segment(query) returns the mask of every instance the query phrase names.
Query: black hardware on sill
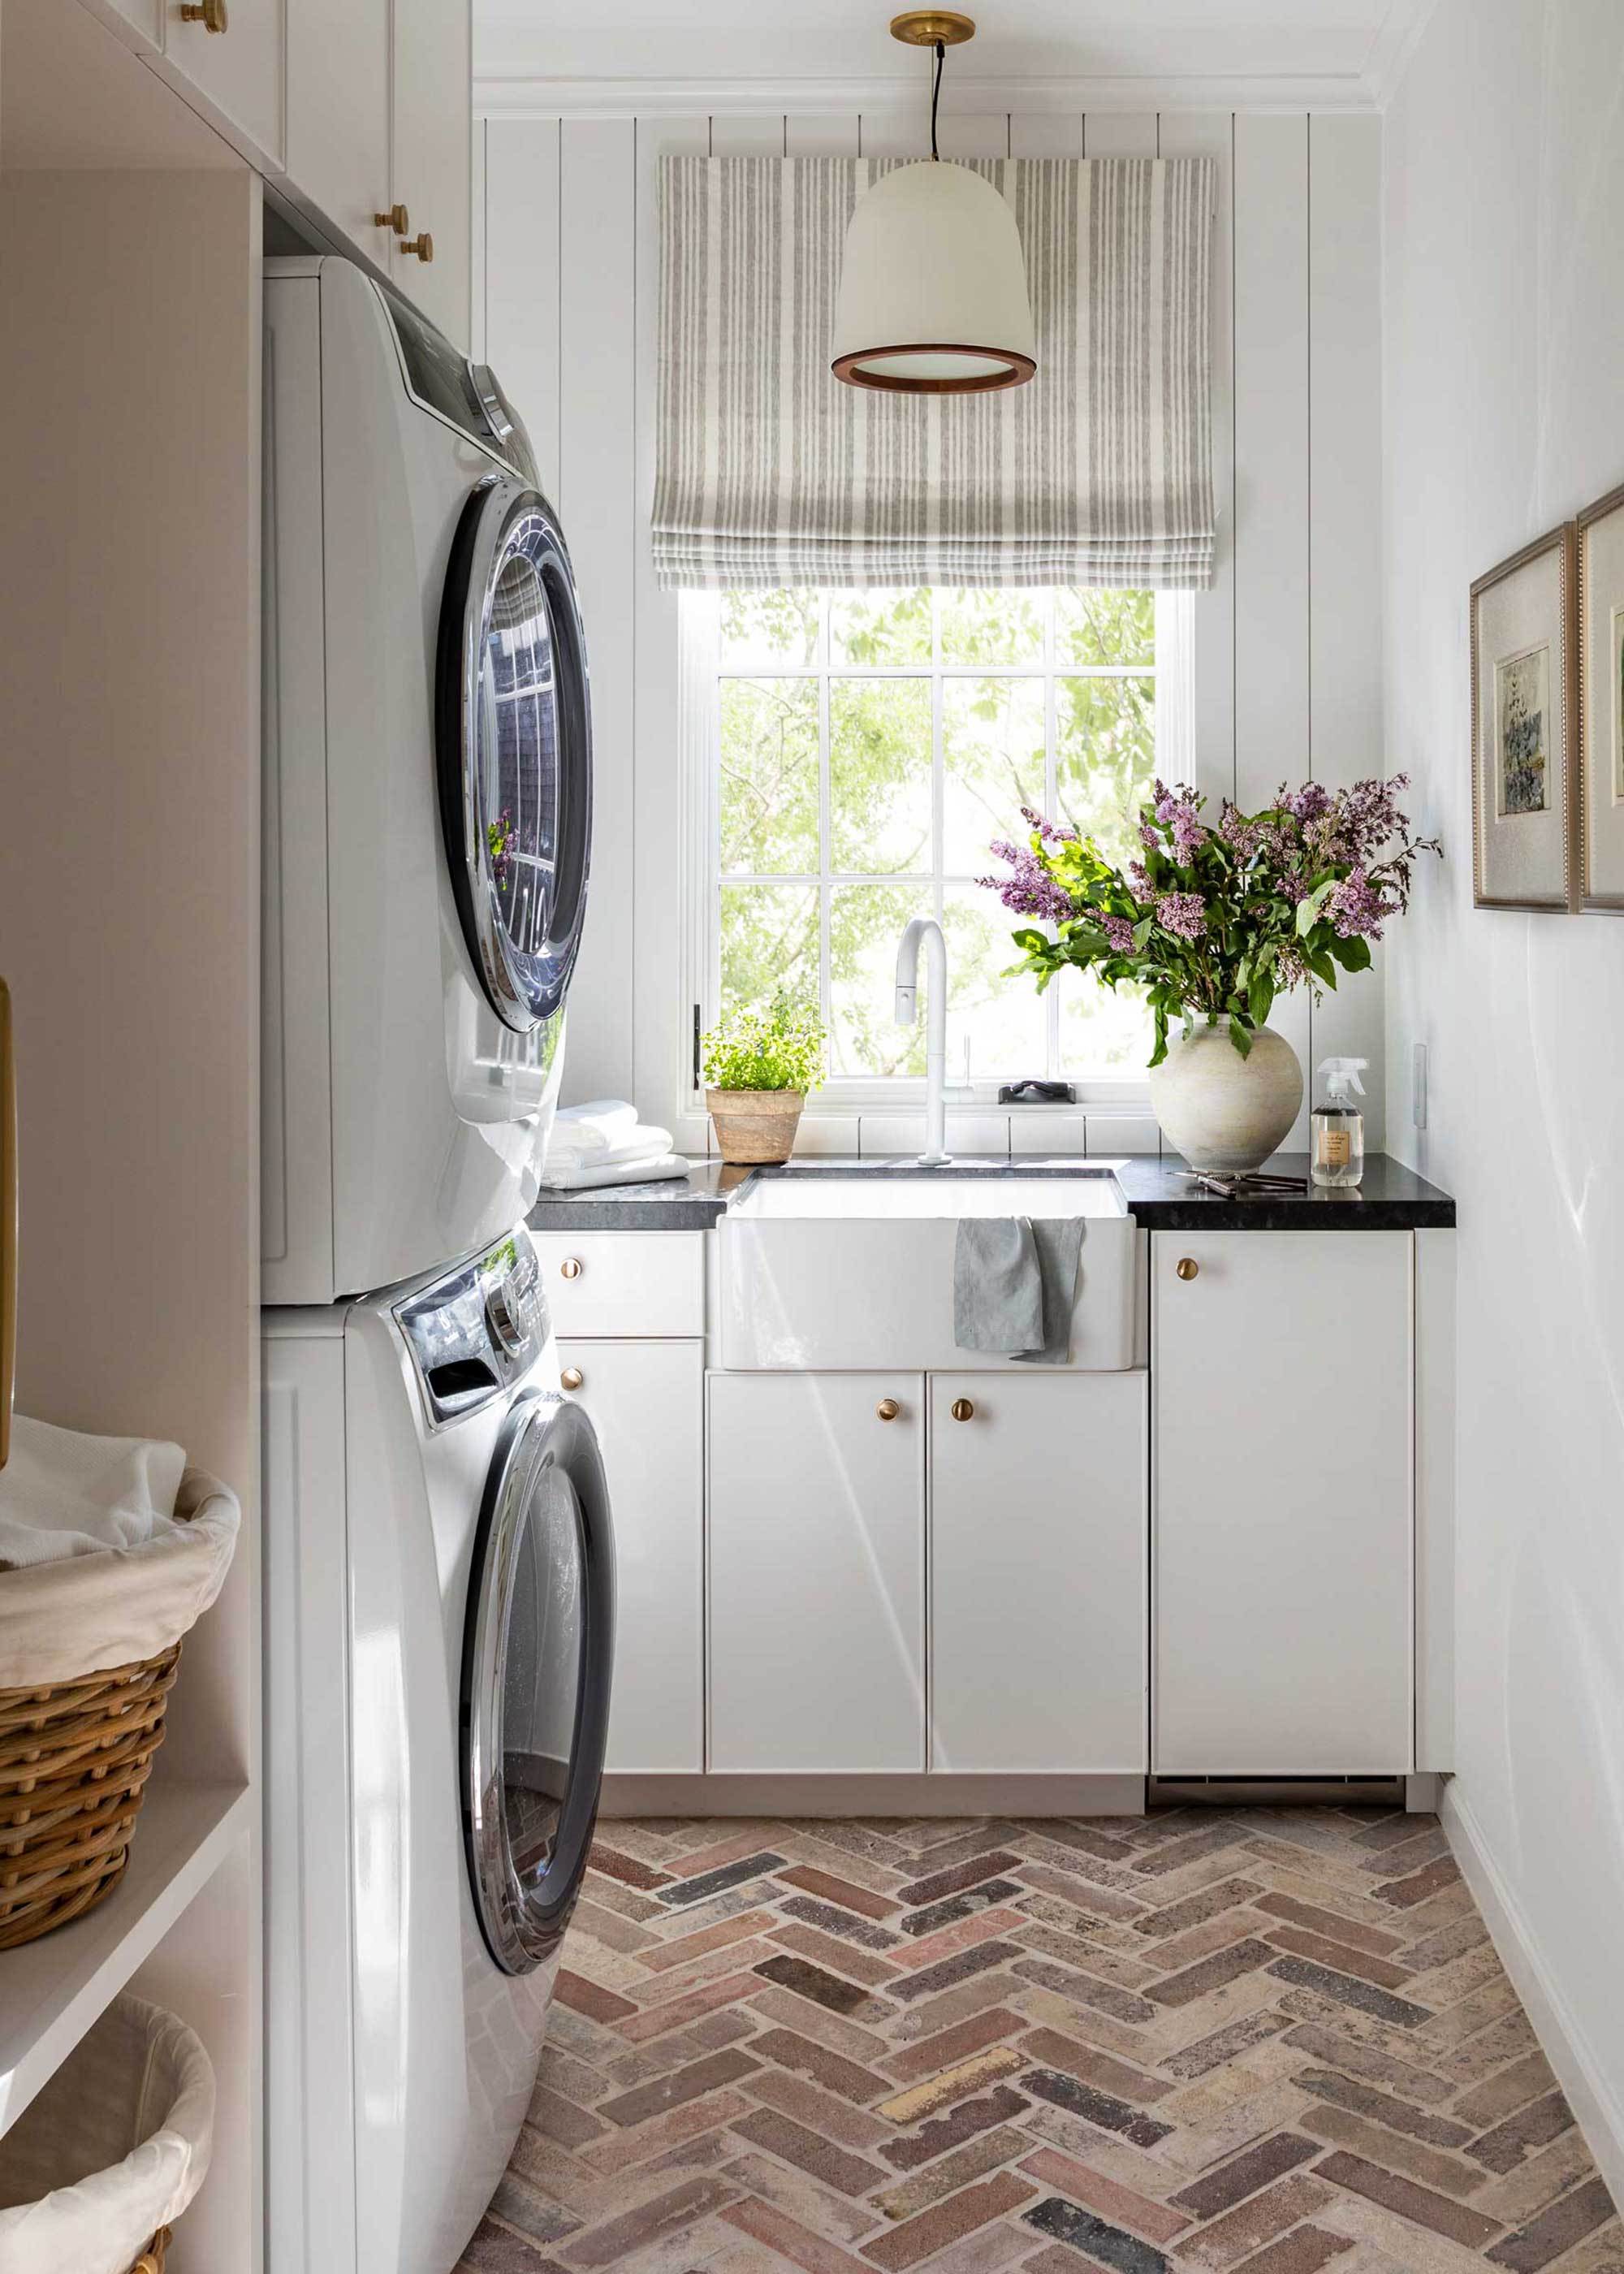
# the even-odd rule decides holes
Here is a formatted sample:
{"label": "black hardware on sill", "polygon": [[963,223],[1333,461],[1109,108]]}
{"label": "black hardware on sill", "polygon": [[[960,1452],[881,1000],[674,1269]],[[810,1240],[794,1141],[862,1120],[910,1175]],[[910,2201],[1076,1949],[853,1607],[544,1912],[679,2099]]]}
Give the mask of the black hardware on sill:
{"label": "black hardware on sill", "polygon": [[1067,1081],[1029,1079],[1022,1081],[1000,1086],[997,1097],[998,1104],[1075,1104],[1075,1085]]}

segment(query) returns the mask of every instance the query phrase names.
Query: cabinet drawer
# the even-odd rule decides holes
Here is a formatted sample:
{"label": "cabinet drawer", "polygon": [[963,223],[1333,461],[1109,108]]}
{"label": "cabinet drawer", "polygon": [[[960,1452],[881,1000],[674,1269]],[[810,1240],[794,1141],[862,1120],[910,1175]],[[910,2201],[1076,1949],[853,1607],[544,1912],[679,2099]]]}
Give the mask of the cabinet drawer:
{"label": "cabinet drawer", "polygon": [[695,1337],[703,1334],[703,1231],[532,1232],[555,1333],[560,1337]]}

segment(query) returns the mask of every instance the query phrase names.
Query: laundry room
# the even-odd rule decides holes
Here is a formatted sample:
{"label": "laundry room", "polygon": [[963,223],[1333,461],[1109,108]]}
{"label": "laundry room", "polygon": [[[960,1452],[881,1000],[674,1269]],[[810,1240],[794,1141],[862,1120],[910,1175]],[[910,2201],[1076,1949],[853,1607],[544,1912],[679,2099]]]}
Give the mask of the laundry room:
{"label": "laundry room", "polygon": [[0,0],[0,2274],[1624,2274],[1624,1879],[1619,1072],[1604,1036],[1624,1013],[1624,261],[1609,188],[1624,165],[1624,25],[1609,0],[996,0],[967,12],[833,0],[784,15],[713,0]]}

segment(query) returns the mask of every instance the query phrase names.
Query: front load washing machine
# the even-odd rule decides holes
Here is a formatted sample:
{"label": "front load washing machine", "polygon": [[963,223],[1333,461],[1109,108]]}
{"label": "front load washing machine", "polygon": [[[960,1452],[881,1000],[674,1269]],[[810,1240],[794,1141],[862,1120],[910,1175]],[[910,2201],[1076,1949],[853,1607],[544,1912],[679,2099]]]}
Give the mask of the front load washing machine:
{"label": "front load washing machine", "polygon": [[341,258],[273,259],[266,263],[262,1216],[263,1299],[318,1304],[396,1283],[493,1240],[534,1203],[559,1081],[564,1004],[583,922],[590,838],[590,727],[584,642],[568,557],[555,517],[538,490],[528,441],[488,367],[470,364],[397,294]]}
{"label": "front load washing machine", "polygon": [[267,2243],[269,2274],[450,2274],[503,2173],[531,2094],[561,1938],[583,1875],[602,1777],[613,1655],[613,1555],[610,1510],[597,1442],[585,1414],[558,1394],[557,1360],[534,1250],[523,1226],[455,1268],[346,1306],[271,1311],[263,1317],[266,1621]]}

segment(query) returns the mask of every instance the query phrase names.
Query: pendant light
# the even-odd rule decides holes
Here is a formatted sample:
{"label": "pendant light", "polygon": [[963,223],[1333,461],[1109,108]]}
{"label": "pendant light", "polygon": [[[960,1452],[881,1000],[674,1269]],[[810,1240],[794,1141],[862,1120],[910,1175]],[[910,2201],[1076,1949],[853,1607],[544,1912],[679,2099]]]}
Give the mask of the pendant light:
{"label": "pendant light", "polygon": [[934,49],[930,158],[889,171],[860,199],[848,228],[831,355],[834,376],[851,385],[903,394],[966,395],[1020,386],[1035,372],[1035,340],[1019,235],[1009,206],[989,182],[966,166],[938,161],[936,117],[946,47],[974,36],[974,20],[944,10],[919,10],[898,16],[890,26],[893,38]]}

